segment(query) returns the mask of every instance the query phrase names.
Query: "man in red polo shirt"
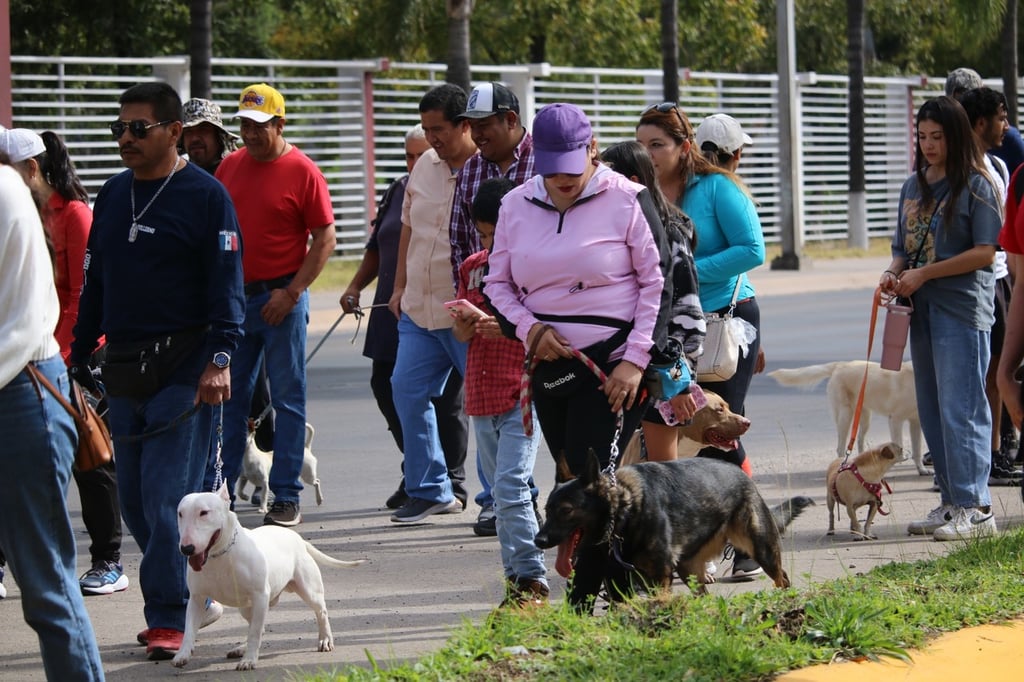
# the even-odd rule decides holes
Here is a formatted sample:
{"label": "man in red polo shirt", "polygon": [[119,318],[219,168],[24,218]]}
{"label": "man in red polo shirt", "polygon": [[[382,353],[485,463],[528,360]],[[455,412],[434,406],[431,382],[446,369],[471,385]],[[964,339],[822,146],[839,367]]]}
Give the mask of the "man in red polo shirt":
{"label": "man in red polo shirt", "polygon": [[281,92],[262,82],[243,89],[235,117],[241,119],[240,131],[244,148],[226,157],[217,169],[216,177],[225,185],[235,205],[244,242],[243,262],[246,302],[245,335],[233,358],[226,358],[232,369],[232,396],[225,410],[223,461],[225,480],[230,491],[238,475],[245,446],[248,413],[261,352],[265,359],[275,413],[274,460],[268,485],[276,498],[263,523],[293,527],[301,521],[299,502],[306,416],[306,381],[305,352],[308,311],[308,286],[314,281],[333,252],[336,244],[333,209],[326,181],[314,162],[284,138],[285,102]]}

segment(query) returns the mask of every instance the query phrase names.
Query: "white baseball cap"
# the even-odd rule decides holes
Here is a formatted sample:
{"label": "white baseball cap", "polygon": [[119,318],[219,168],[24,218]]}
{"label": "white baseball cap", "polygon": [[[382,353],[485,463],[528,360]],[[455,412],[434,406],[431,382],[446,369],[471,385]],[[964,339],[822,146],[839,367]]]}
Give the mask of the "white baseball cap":
{"label": "white baseball cap", "polygon": [[696,141],[699,148],[704,149],[704,142],[710,142],[720,151],[731,153],[744,146],[753,144],[752,138],[744,132],[739,122],[730,116],[719,113],[706,117],[696,130]]}
{"label": "white baseball cap", "polygon": [[46,148],[41,137],[33,131],[25,128],[15,128],[11,129],[0,130],[0,151],[6,153],[12,163],[18,163],[37,156],[45,152]]}

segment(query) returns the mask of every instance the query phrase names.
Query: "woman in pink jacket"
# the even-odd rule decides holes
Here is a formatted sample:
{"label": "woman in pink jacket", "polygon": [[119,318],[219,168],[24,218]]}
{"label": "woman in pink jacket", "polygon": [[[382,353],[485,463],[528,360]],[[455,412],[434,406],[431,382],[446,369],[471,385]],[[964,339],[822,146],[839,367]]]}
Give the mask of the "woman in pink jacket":
{"label": "woman in pink jacket", "polygon": [[[573,476],[582,473],[589,450],[596,453],[602,466],[608,463],[614,437],[620,452],[638,424],[648,402],[641,380],[654,346],[664,347],[671,286],[664,286],[669,257],[664,231],[647,189],[600,164],[590,124],[583,111],[571,104],[552,104],[540,110],[532,123],[536,176],[503,197],[484,292],[500,315],[538,361],[532,384],[536,413],[552,456],[564,462]],[[608,377],[603,383],[570,353],[573,348],[581,350],[604,370]],[[560,468],[559,480],[564,480],[566,472]]]}

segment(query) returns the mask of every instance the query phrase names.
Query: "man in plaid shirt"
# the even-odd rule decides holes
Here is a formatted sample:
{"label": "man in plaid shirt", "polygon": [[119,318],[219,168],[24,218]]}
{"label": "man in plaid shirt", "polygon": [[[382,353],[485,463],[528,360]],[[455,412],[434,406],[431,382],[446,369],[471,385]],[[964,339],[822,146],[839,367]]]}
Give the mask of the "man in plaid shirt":
{"label": "man in plaid shirt", "polygon": [[[516,187],[534,175],[532,137],[522,124],[518,98],[507,86],[496,82],[488,82],[475,87],[470,94],[465,113],[458,119],[470,121],[472,138],[478,149],[459,172],[453,202],[450,231],[453,282],[458,289],[460,266],[468,257],[481,250],[481,241],[472,217],[472,205],[482,182],[492,178],[508,178]],[[495,517],[490,483],[481,472],[479,458],[477,466],[483,490],[475,499],[482,509],[473,528],[475,534],[482,536],[496,536]]]}

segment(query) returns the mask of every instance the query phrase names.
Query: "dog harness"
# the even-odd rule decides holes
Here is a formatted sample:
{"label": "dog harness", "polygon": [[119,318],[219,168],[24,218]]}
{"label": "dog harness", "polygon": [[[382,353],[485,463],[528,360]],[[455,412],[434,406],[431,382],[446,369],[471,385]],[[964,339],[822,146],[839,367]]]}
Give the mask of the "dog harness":
{"label": "dog harness", "polygon": [[[879,483],[872,483],[865,480],[859,471],[855,463],[845,463],[839,467],[836,476],[836,480],[839,474],[845,471],[849,471],[861,484],[865,489],[876,498],[878,502],[877,509],[878,513],[885,515],[889,513],[882,508],[883,503],[881,493],[883,485],[889,494],[893,494],[888,482],[883,478]],[[836,500],[845,505],[845,503],[840,496],[834,478],[832,486],[832,493]]]}

